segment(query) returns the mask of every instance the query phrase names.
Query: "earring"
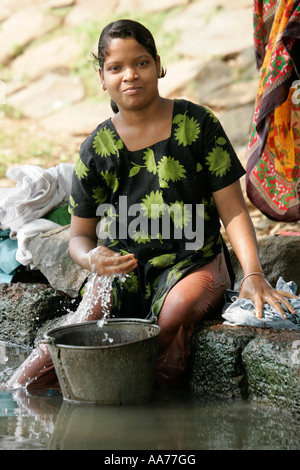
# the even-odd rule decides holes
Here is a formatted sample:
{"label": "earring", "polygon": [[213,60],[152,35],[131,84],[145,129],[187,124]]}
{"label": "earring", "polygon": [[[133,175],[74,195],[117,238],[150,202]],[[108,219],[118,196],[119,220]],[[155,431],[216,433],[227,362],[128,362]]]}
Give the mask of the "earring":
{"label": "earring", "polygon": [[106,91],[106,87],[104,83],[102,86],[103,91]]}

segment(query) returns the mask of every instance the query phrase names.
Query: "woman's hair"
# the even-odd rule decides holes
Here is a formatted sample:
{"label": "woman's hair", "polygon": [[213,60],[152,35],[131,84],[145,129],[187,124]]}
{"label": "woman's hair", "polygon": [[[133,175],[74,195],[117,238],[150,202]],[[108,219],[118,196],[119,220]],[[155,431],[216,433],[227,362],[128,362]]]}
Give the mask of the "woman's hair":
{"label": "woman's hair", "polygon": [[[158,55],[154,39],[150,31],[140,23],[129,19],[122,19],[117,21],[110,23],[103,29],[99,39],[98,48],[98,56],[94,56],[98,62],[101,70],[103,71],[105,57],[106,57],[108,45],[111,40],[116,38],[120,39],[133,38],[144,47],[151,55],[156,62]],[[118,108],[115,102],[111,99],[111,106],[114,113],[118,113]],[[166,73],[165,69],[161,68],[160,78],[164,77]]]}

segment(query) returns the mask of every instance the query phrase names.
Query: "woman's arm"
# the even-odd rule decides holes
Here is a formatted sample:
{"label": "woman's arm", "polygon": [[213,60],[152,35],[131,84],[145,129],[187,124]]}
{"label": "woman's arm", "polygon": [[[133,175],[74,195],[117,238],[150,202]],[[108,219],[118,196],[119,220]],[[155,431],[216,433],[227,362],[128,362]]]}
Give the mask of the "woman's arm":
{"label": "woman's arm", "polygon": [[121,274],[127,274],[136,268],[137,262],[133,254],[123,255],[115,252],[104,246],[97,246],[97,239],[96,228],[100,218],[83,218],[75,216],[72,216],[71,220],[70,241],[69,247],[71,256],[78,265],[86,269],[90,270],[94,269],[99,275]]}
{"label": "woman's arm", "polygon": [[[259,257],[257,243],[254,228],[244,200],[239,181],[237,181],[229,186],[213,193],[218,212],[228,236],[229,241],[234,251],[240,262],[245,276],[251,273],[263,273]],[[294,309],[285,297],[292,298],[296,297],[285,292],[275,290],[264,278],[263,276],[254,274],[246,278],[242,284],[240,293],[240,297],[250,298],[254,301],[256,316],[260,318],[262,316],[263,302],[268,303],[281,313],[284,319],[286,317],[280,304],[279,300],[286,306],[291,313],[295,313]]]}

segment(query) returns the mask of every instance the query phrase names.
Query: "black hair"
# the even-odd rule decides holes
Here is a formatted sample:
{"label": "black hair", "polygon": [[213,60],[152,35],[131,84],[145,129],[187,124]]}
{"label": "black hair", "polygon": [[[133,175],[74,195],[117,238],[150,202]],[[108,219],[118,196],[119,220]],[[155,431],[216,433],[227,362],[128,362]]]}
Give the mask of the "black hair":
{"label": "black hair", "polygon": [[[111,39],[117,38],[121,39],[132,38],[141,44],[148,51],[156,62],[158,55],[154,39],[150,31],[140,23],[129,19],[122,19],[117,21],[109,23],[102,31],[98,43],[98,56],[94,56],[98,62],[101,70],[103,71],[105,57],[106,57],[108,45]],[[111,99],[111,106],[114,113],[118,113],[118,108],[115,102]],[[165,69],[161,68],[160,78],[164,77],[166,73]]]}

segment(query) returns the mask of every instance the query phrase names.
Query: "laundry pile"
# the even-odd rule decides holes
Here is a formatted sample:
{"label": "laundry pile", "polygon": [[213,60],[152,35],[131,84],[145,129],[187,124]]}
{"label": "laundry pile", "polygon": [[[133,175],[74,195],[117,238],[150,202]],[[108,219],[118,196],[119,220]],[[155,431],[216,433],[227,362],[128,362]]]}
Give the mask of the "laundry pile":
{"label": "laundry pile", "polygon": [[[233,326],[249,326],[263,328],[286,329],[300,329],[300,296],[298,296],[294,299],[289,299],[289,301],[297,313],[291,314],[283,304],[281,304],[287,318],[283,319],[282,315],[270,305],[265,303],[263,307],[263,311],[262,318],[255,318],[255,312],[254,303],[252,300],[244,298],[238,298],[239,292],[230,290],[225,291],[225,304],[223,310],[222,316],[225,320],[224,324],[227,324]],[[286,282],[280,276],[276,285],[276,289],[296,295],[297,291],[297,286],[294,281]]]}
{"label": "laundry pile", "polygon": [[31,253],[28,247],[31,239],[37,235],[70,223],[70,216],[67,210],[67,205],[70,194],[73,168],[71,164],[62,163],[57,166],[47,169],[32,165],[26,165],[12,168],[7,171],[6,177],[11,180],[16,181],[16,186],[11,188],[0,188],[0,283],[10,282],[15,274],[16,270],[20,265],[34,267]]}

